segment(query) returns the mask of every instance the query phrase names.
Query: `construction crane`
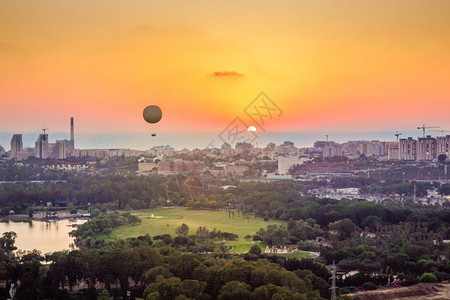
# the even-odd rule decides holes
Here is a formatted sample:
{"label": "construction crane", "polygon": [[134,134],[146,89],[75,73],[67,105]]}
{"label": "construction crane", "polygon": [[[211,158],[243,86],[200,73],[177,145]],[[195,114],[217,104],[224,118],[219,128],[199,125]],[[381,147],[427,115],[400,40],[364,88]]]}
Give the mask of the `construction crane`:
{"label": "construction crane", "polygon": [[49,130],[49,128],[44,128],[42,129],[44,133],[45,136],[47,130]]}
{"label": "construction crane", "polygon": [[431,130],[429,131],[438,132],[445,133],[446,132],[450,132],[450,130]]}
{"label": "construction crane", "polygon": [[396,141],[398,142],[400,134],[401,135],[403,134],[401,133],[400,133],[397,131],[395,135],[396,137]]}
{"label": "construction crane", "polygon": [[424,139],[426,135],[425,133],[426,129],[429,129],[440,128],[440,126],[425,126],[425,124],[424,124],[421,126],[417,127],[417,129],[422,129],[423,131],[423,137]]}

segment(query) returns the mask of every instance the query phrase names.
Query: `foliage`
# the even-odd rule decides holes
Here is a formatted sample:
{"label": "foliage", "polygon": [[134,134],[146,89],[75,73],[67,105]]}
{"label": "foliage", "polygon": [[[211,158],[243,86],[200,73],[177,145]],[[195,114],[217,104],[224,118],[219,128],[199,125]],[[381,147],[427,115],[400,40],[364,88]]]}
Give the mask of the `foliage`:
{"label": "foliage", "polygon": [[181,226],[176,229],[176,232],[178,235],[187,236],[189,231],[189,228],[184,222]]}
{"label": "foliage", "polygon": [[253,245],[250,249],[248,253],[251,254],[256,255],[260,255],[262,251],[261,252],[261,248],[257,245]]}
{"label": "foliage", "polygon": [[425,273],[421,275],[419,279],[421,281],[419,282],[432,283],[439,281],[433,273]]}
{"label": "foliage", "polygon": [[99,246],[93,242],[92,237],[96,234],[101,234],[103,233],[108,234],[111,232],[112,228],[127,224],[131,224],[133,225],[141,222],[140,218],[128,212],[125,213],[114,212],[110,213],[104,213],[96,217],[91,219],[87,222],[81,225],[75,230],[69,234],[75,238],[77,245],[83,245],[88,247],[92,247]]}
{"label": "foliage", "polygon": [[365,290],[376,290],[377,288],[377,286],[372,282],[366,282],[362,284],[362,286],[364,289]]}

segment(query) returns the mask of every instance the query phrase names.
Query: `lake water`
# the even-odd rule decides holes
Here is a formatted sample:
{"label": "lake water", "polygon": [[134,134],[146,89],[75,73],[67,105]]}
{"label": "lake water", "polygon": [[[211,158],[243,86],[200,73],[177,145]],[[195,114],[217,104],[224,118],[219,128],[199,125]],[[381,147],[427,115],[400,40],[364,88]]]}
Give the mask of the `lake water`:
{"label": "lake water", "polygon": [[18,236],[15,245],[19,250],[31,250],[36,249],[40,251],[44,254],[50,252],[59,251],[67,249],[73,249],[69,246],[73,243],[73,238],[69,236],[69,233],[76,228],[67,225],[81,224],[87,221],[83,220],[69,221],[67,219],[52,223],[38,221],[34,221],[31,223],[13,222],[5,223],[0,223],[0,234],[10,231],[16,232]]}

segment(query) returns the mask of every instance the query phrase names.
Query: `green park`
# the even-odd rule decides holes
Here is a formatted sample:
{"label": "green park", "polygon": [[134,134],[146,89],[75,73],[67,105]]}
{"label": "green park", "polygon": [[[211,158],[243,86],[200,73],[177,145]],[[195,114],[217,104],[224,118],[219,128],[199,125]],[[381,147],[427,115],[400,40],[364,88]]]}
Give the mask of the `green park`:
{"label": "green park", "polygon": [[[102,234],[96,237],[114,240],[141,236],[147,234],[153,236],[167,234],[173,236],[177,236],[176,229],[184,223],[189,227],[189,234],[194,234],[200,226],[205,227],[210,231],[214,230],[233,233],[238,235],[238,239],[234,241],[225,241],[227,245],[232,246],[231,252],[236,253],[246,253],[255,244],[251,237],[261,228],[265,228],[269,225],[280,225],[287,222],[276,220],[265,220],[248,214],[244,215],[235,211],[232,213],[226,210],[196,210],[178,207],[174,208],[163,208],[133,211],[132,213],[138,216],[143,222],[136,224],[128,224],[113,228],[110,234],[106,235]],[[302,258],[309,257],[308,252],[298,251],[285,254],[278,254],[284,256]],[[266,245],[262,243],[256,243],[264,251]]]}

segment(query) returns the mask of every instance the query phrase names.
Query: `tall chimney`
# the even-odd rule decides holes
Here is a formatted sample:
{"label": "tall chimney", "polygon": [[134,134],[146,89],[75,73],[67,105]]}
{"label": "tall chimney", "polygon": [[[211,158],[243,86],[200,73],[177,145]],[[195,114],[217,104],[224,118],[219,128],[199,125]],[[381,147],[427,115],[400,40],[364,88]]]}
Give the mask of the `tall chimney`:
{"label": "tall chimney", "polygon": [[73,150],[74,148],[74,119],[75,118],[71,117],[70,122],[70,143]]}

